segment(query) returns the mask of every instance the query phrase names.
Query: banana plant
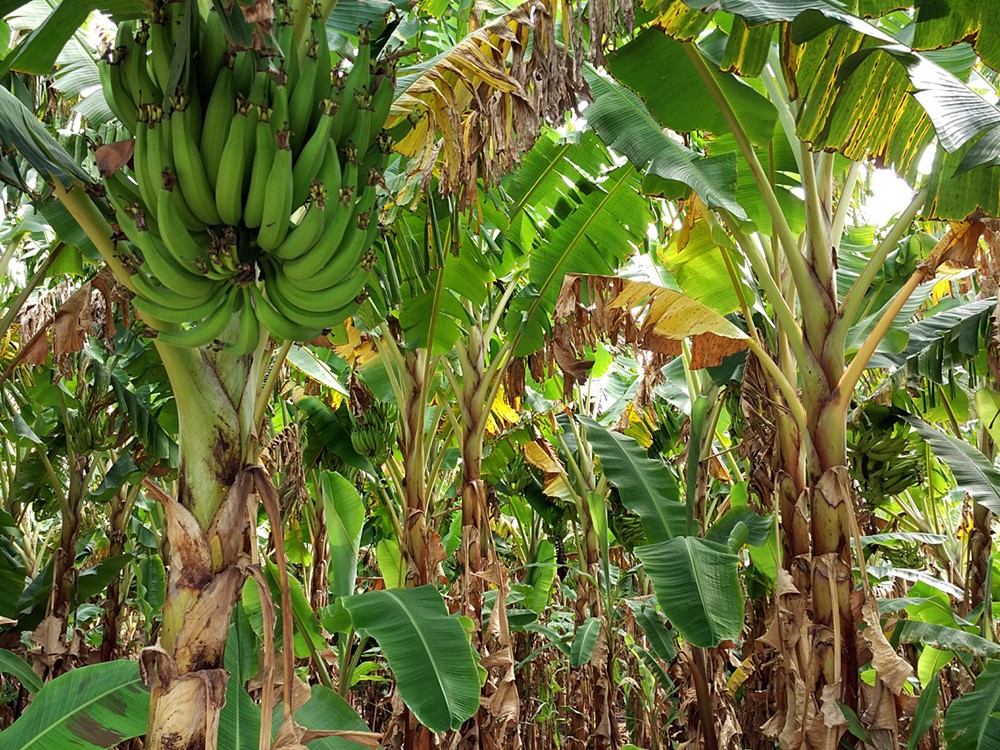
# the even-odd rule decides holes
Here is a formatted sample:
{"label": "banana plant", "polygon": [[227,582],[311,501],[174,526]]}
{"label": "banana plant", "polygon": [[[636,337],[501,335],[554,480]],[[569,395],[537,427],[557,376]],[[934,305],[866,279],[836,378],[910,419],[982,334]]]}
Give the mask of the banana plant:
{"label": "banana plant", "polygon": [[[761,730],[784,746],[835,747],[848,727],[846,715],[873,711],[858,684],[859,648],[851,607],[855,495],[846,469],[846,417],[852,394],[882,338],[917,287],[946,260],[965,263],[983,230],[976,218],[966,218],[974,206],[973,180],[992,182],[994,176],[981,167],[953,177],[957,155],[940,150],[930,178],[921,181],[915,159],[936,134],[949,152],[966,143],[949,139],[943,105],[949,93],[971,94],[961,81],[918,52],[902,53],[890,18],[865,23],[827,2],[759,4],[734,0],[708,8],[715,13],[732,12],[740,21],[731,27],[711,12],[703,15],[679,0],[650,3],[657,24],[609,59],[609,70],[622,84],[595,74],[587,76],[595,99],[584,115],[609,146],[621,150],[645,176],[645,189],[672,196],[695,195],[684,207],[684,241],[715,249],[700,256],[721,261],[726,274],[712,287],[692,273],[694,259],[675,276],[681,287],[725,313],[740,312],[757,362],[765,368],[769,398],[782,406],[770,414],[777,427],[778,470],[774,503],[780,517],[783,553],[778,612],[795,596],[808,602],[810,647],[793,649],[784,638],[770,642],[782,659],[782,685],[774,715]],[[892,165],[917,187],[908,206],[880,238],[866,265],[852,277],[839,273],[838,256],[863,160],[871,154]],[[849,351],[846,338],[864,308],[879,270],[918,217],[956,220],[880,313],[861,345]],[[917,61],[947,83],[918,96],[928,114],[906,92]],[[699,151],[691,152],[663,134],[663,127],[697,135]],[[860,97],[859,92],[874,79],[883,93],[879,106]],[[687,107],[671,107],[682,86]],[[656,73],[647,64],[652,55],[663,63]],[[769,314],[765,322],[754,310],[762,303]],[[952,68],[955,74],[968,76],[968,66]],[[895,679],[884,697],[902,688]],[[744,85],[739,77],[755,80],[755,88]],[[997,191],[986,188],[989,203]],[[718,297],[723,285],[733,292]]]}

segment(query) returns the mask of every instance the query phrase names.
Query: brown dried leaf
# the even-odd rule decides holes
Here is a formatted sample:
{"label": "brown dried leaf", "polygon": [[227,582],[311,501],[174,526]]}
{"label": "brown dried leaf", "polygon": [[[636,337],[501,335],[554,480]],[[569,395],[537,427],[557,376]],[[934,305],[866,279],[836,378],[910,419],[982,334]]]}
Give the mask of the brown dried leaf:
{"label": "brown dried leaf", "polygon": [[134,154],[135,142],[133,138],[127,140],[103,144],[95,149],[95,160],[101,177],[105,178],[115,173],[130,162]]}
{"label": "brown dried leaf", "polygon": [[878,677],[891,691],[893,695],[899,695],[912,673],[912,666],[895,651],[888,641],[881,627],[877,603],[873,595],[869,593],[862,608],[863,619],[867,627],[860,633],[873,651],[872,665],[876,671]]}

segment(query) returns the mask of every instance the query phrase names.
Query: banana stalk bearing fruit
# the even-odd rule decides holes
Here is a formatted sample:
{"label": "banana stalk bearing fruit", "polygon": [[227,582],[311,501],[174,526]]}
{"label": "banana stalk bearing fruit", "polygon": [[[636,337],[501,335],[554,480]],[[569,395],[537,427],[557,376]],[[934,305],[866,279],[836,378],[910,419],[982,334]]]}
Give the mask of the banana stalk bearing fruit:
{"label": "banana stalk bearing fruit", "polygon": [[[135,139],[132,163],[105,178],[105,188],[121,234],[130,242],[130,262],[137,288],[136,306],[162,342],[181,347],[213,347],[244,355],[257,350],[263,330],[278,340],[307,340],[352,316],[365,290],[376,255],[369,247],[379,234],[378,176],[384,171],[393,144],[384,126],[394,89],[394,65],[373,61],[368,27],[359,27],[359,48],[351,60],[331,52],[319,4],[308,0],[276,0],[274,29],[255,29],[252,49],[234,45],[225,32],[241,18],[222,19],[212,1],[156,0],[151,22],[122,22],[112,46],[99,61],[103,93],[113,113]],[[301,3],[312,15],[303,39],[297,39],[292,20]],[[190,43],[190,50],[178,72],[178,45]]]}

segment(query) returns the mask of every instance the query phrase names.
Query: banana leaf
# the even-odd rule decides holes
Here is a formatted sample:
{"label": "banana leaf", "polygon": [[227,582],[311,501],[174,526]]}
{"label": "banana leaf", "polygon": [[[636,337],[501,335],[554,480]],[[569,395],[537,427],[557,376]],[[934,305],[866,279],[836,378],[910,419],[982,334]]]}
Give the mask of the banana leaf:
{"label": "banana leaf", "polygon": [[141,683],[137,662],[121,660],[96,664],[67,672],[43,686],[27,709],[10,728],[0,733],[0,746],[5,750],[64,750],[71,747],[80,750],[105,750],[146,732],[149,700],[148,689]]}
{"label": "banana leaf", "polygon": [[351,616],[355,629],[366,632],[378,642],[396,678],[399,695],[421,723],[436,732],[457,729],[479,709],[480,685],[478,666],[468,637],[457,617],[449,614],[441,595],[433,585],[425,585],[417,588],[373,591],[346,597],[341,600]]}

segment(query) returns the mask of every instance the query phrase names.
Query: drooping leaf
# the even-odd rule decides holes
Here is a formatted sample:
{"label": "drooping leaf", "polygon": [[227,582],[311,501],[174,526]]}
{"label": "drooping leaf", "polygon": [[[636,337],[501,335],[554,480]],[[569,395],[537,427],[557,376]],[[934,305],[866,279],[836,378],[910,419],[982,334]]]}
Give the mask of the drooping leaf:
{"label": "drooping leaf", "polygon": [[0,746],[7,750],[64,750],[69,747],[84,750],[105,750],[146,732],[149,700],[148,691],[141,681],[137,663],[132,661],[112,661],[74,669],[45,684],[25,711],[10,728],[0,733]]}
{"label": "drooping leaf", "polygon": [[631,438],[609,431],[594,420],[581,415],[579,419],[586,429],[588,438],[607,478],[618,489],[624,506],[639,515],[647,538],[652,544],[685,534],[685,506],[680,501],[680,491],[674,478],[663,462],[652,458]]}
{"label": "drooping leaf", "polygon": [[909,739],[907,745],[907,750],[916,750],[920,740],[930,728],[938,712],[939,684],[939,676],[936,671],[930,682],[922,691],[915,711]]}
{"label": "drooping leaf", "polygon": [[901,412],[900,417],[908,423],[927,441],[939,460],[948,467],[954,477],[958,487],[969,493],[973,500],[996,513],[1000,513],[1000,473],[983,453],[965,441],[957,439],[938,430],[915,415]]}
{"label": "drooping leaf", "polygon": [[749,533],[748,542],[751,546],[760,546],[765,544],[770,536],[774,536],[774,520],[772,516],[761,516],[746,506],[728,510],[725,515],[713,524],[706,534],[704,538],[723,544],[727,544],[734,529],[740,523],[745,525]]}
{"label": "drooping leaf", "polygon": [[897,377],[907,374],[921,375],[939,383],[946,383],[944,374],[949,368],[958,365],[979,353],[983,341],[989,330],[990,321],[996,305],[995,299],[990,298],[974,301],[927,317],[904,328],[910,338],[904,351],[899,355],[883,352],[872,358],[872,365],[897,368]]}
{"label": "drooping leaf", "polygon": [[710,160],[689,151],[665,134],[639,97],[627,88],[594,72],[588,71],[586,76],[594,98],[584,113],[588,121],[609,147],[626,155],[636,168],[668,182],[680,183],[695,191],[705,204],[713,208],[724,208],[743,220],[747,216],[735,199],[736,158]]}
{"label": "drooping leaf", "polygon": [[597,184],[590,183],[578,192],[574,192],[563,216],[548,218],[528,239],[529,287],[512,301],[507,318],[507,329],[519,339],[513,355],[523,356],[541,348],[549,317],[556,303],[564,277],[568,274],[613,274],[645,239],[650,218],[648,202],[638,194],[638,175],[631,166],[625,165],[609,173]]}
{"label": "drooping leaf", "polygon": [[900,624],[900,642],[930,646],[940,650],[970,654],[982,658],[1000,659],[1000,645],[973,634],[957,628],[930,622],[908,620]]}
{"label": "drooping leaf", "polygon": [[627,602],[633,611],[637,624],[639,624],[646,636],[652,651],[658,658],[668,663],[676,657],[676,647],[674,643],[674,634],[663,621],[662,616],[651,601],[643,602]]}
{"label": "drooping leaf", "polygon": [[324,472],[321,478],[328,539],[330,544],[330,594],[338,597],[353,594],[356,580],[359,547],[365,518],[364,504],[354,485],[339,474],[332,472]]}
{"label": "drooping leaf", "polygon": [[[658,29],[647,29],[609,57],[609,68],[613,76],[643,99],[650,113],[660,125],[678,132],[706,131],[718,135],[729,131],[729,127],[722,113],[695,69],[682,44]],[[766,98],[734,76],[715,71],[711,74],[755,146],[764,146],[773,138],[777,117],[775,109]],[[677,106],[681,100],[685,106]]]}
{"label": "drooping leaf", "polygon": [[[310,699],[294,713],[295,721],[301,726],[307,729],[370,732],[369,728],[353,708],[339,695],[323,685],[312,685]],[[326,737],[311,741],[307,746],[312,750],[361,750],[367,746],[340,737]]]}
{"label": "drooping leaf", "polygon": [[344,396],[349,395],[347,390],[327,364],[321,360],[309,348],[296,345],[292,345],[287,356],[288,363],[320,384]]}
{"label": "drooping leaf", "polygon": [[66,151],[22,103],[7,88],[0,88],[0,139],[6,144],[10,144],[34,169],[47,178],[54,178],[64,185],[70,184],[74,178],[89,183],[89,178]]}
{"label": "drooping leaf", "polygon": [[600,619],[593,617],[588,617],[577,629],[570,650],[570,663],[573,668],[578,668],[584,664],[588,663],[595,649],[601,626]]}
{"label": "drooping leaf", "polygon": [[296,401],[295,406],[305,414],[310,428],[321,442],[323,447],[352,467],[374,475],[374,470],[369,460],[357,453],[352,444],[350,436],[341,424],[330,406],[313,396],[307,396]]}
{"label": "drooping leaf", "polygon": [[480,684],[476,661],[467,635],[456,617],[449,615],[439,592],[431,584],[417,588],[374,591],[342,598],[356,629],[365,631],[378,642],[396,678],[400,696],[421,722],[434,731],[457,729],[479,708]]}
{"label": "drooping leaf", "polygon": [[635,553],[644,565],[656,591],[658,601],[669,621],[687,641],[696,646],[715,647],[725,640],[738,638],[743,626],[744,604],[739,578],[739,558],[726,547],[698,537],[677,537],[667,541],[636,548]]}
{"label": "drooping leaf", "polygon": [[376,546],[376,560],[386,589],[397,589],[402,587],[405,581],[406,571],[406,564],[398,543],[393,539],[387,538],[379,541]]}
{"label": "drooping leaf", "polygon": [[2,65],[2,73],[11,70],[41,76],[49,74],[63,48],[87,18],[96,5],[95,0],[77,0],[76,2],[58,3],[49,15],[7,56]]}
{"label": "drooping leaf", "polygon": [[528,569],[526,581],[530,586],[530,591],[523,601],[523,605],[540,615],[548,603],[557,568],[556,562],[555,547],[549,540],[544,539],[539,542],[535,559]]}
{"label": "drooping leaf", "polygon": [[41,681],[32,669],[29,663],[15,653],[5,649],[0,649],[0,674],[6,674],[14,676],[29,693],[36,694],[42,687]]}
{"label": "drooping leaf", "polygon": [[949,750],[981,750],[995,745],[1000,732],[1000,662],[992,660],[987,662],[983,671],[977,678],[975,690],[959,698],[952,703],[945,717],[943,732]]}

